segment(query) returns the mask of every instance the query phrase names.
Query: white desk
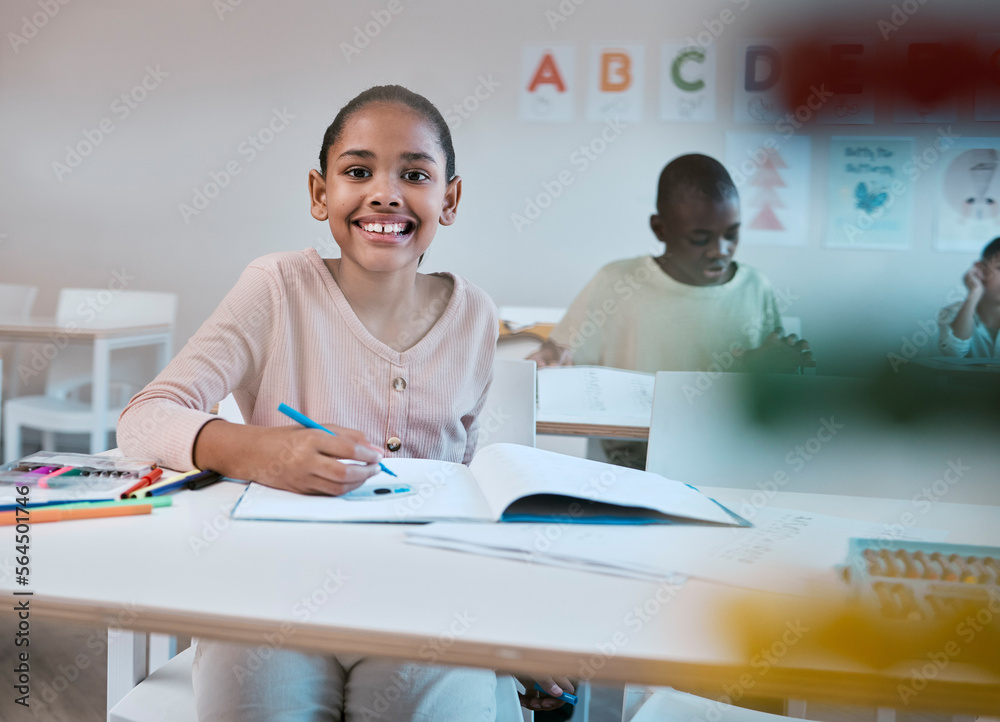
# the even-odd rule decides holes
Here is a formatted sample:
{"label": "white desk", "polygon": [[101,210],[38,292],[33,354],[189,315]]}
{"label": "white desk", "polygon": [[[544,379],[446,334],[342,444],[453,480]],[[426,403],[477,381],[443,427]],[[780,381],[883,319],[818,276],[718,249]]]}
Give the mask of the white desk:
{"label": "white desk", "polygon": [[[392,525],[350,525],[231,521],[228,512],[243,487],[226,481],[199,492],[178,494],[174,505],[151,516],[34,525],[31,534],[31,615],[77,623],[210,637],[317,652],[337,651],[540,673],[562,673],[622,682],[668,685],[717,698],[747,670],[755,675],[754,694],[898,707],[897,684],[909,674],[909,668],[880,673],[843,660],[821,659],[773,668],[765,676],[752,669],[720,619],[720,609],[745,595],[737,590],[694,580],[677,590],[656,584],[403,544],[403,529]],[[967,677],[957,664],[946,669],[912,705],[973,713],[1000,708],[1000,678]],[[1000,508],[938,503],[920,518],[921,525],[952,529],[949,541],[1000,545]],[[774,505],[895,523],[911,508],[909,501],[778,493]],[[109,671],[109,708],[137,679],[133,661]],[[14,554],[13,527],[0,529],[0,569],[10,570]],[[12,614],[13,571],[0,581],[0,613]],[[115,633],[112,647],[130,646],[132,638]],[[638,623],[635,609],[659,609]],[[726,502],[734,490],[707,490]]]}
{"label": "white desk", "polygon": [[53,318],[40,318],[20,319],[0,318],[0,341],[14,341],[52,344],[57,350],[64,342],[93,344],[92,421],[90,436],[90,453],[98,453],[105,450],[110,381],[110,355],[113,350],[151,345],[157,347],[157,366],[161,369],[167,364],[172,355],[173,325],[161,324],[137,326],[106,326],[94,325],[83,328],[75,325],[68,327]]}

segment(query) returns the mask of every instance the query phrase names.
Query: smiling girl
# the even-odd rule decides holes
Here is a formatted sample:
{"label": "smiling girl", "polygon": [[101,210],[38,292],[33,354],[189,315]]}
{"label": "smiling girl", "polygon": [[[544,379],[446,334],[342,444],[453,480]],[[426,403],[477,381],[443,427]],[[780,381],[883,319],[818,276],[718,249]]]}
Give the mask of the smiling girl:
{"label": "smiling girl", "polygon": [[[483,291],[454,274],[419,274],[416,267],[440,226],[454,223],[462,189],[447,123],[430,101],[397,85],[368,89],[345,106],[325,132],[318,169],[309,173],[311,215],[328,225],[342,253],[339,259],[321,259],[315,250],[275,253],[253,261],[213,314],[162,373],[123,411],[118,428],[119,445],[128,456],[151,457],[172,469],[209,468],[228,476],[304,493],[340,495],[378,472],[381,458],[413,457],[468,463],[476,447],[479,414],[489,388],[498,329],[497,308]],[[277,648],[264,655],[249,647],[201,639],[195,656],[194,681],[199,717],[203,721],[384,719],[399,720],[494,720],[497,678],[492,671],[455,669],[350,656],[310,656]],[[338,432],[336,436],[290,424],[277,408],[283,401]],[[232,424],[207,412],[210,407],[232,392],[248,424]],[[375,699],[391,684],[401,688],[399,697],[384,711]],[[249,679],[239,677],[238,670],[258,669]]]}

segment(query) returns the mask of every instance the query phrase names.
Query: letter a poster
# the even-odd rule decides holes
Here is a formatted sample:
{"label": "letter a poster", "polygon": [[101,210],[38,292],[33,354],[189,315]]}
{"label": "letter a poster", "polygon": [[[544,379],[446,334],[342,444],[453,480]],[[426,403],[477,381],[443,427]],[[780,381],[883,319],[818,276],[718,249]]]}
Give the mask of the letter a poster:
{"label": "letter a poster", "polygon": [[832,248],[854,248],[900,250],[909,248],[912,235],[912,205],[914,192],[912,180],[905,174],[904,167],[913,158],[914,144],[913,138],[899,138],[846,136],[830,138],[828,217],[825,245]]}
{"label": "letter a poster", "polygon": [[790,246],[806,245],[809,229],[810,184],[811,168],[811,143],[809,137],[797,136],[785,138],[771,134],[726,133],[726,164],[739,191],[741,203],[741,219],[740,238],[742,243]]}
{"label": "letter a poster", "polygon": [[574,118],[574,48],[570,46],[525,46],[522,50],[522,68],[519,104],[519,116],[521,120],[548,122],[571,122]]}

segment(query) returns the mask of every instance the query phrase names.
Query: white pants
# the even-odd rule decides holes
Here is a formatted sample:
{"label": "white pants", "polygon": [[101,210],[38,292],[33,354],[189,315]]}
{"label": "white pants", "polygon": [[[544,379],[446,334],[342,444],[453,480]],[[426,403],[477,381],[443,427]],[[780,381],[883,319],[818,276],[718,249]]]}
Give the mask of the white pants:
{"label": "white pants", "polygon": [[456,668],[349,655],[313,656],[287,650],[248,646],[202,639],[197,642],[193,665],[193,681],[199,722],[400,722],[412,720],[419,722],[494,722],[497,717],[497,677],[492,670]]}

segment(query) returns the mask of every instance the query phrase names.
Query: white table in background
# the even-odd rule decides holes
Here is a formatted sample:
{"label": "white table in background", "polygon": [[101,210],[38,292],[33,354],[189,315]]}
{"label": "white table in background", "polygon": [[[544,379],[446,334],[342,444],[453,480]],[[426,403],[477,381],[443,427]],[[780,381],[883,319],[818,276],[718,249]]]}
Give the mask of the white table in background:
{"label": "white table in background", "polygon": [[105,435],[110,389],[110,357],[113,350],[154,345],[157,350],[157,367],[161,369],[167,364],[172,355],[173,326],[169,324],[130,326],[105,326],[95,325],[84,328],[76,327],[69,329],[52,318],[6,319],[0,317],[0,341],[11,341],[44,344],[51,344],[57,349],[64,343],[89,343],[93,345],[92,422],[90,434],[90,453],[99,453],[107,447]]}

